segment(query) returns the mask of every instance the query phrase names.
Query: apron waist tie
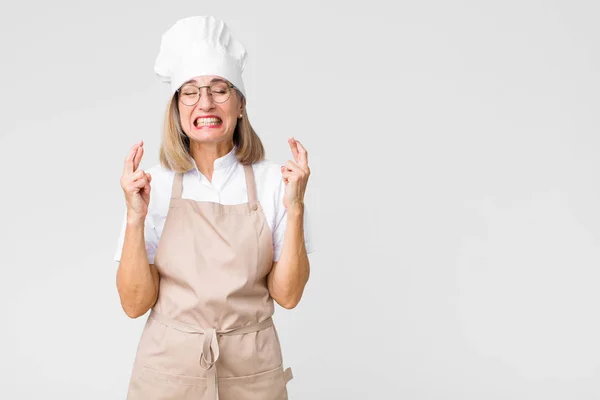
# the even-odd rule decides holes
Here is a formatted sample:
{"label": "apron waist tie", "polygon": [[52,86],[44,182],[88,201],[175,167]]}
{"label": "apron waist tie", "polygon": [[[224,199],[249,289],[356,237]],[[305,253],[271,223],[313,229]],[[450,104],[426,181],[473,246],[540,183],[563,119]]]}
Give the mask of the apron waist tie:
{"label": "apron waist tie", "polygon": [[216,364],[219,357],[219,348],[217,336],[239,335],[261,331],[274,325],[271,317],[261,322],[245,326],[223,330],[217,330],[214,328],[203,329],[198,327],[182,323],[171,319],[153,310],[149,317],[155,319],[165,325],[177,330],[188,333],[203,334],[204,336],[202,349],[200,359],[200,367],[207,371],[207,381],[208,399],[219,400]]}

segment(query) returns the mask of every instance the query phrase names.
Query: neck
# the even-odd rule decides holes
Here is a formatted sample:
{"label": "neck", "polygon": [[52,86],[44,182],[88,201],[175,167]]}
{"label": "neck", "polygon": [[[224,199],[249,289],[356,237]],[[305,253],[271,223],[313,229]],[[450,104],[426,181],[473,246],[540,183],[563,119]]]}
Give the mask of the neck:
{"label": "neck", "polygon": [[212,177],[214,170],[214,164],[215,160],[224,156],[230,152],[233,148],[234,144],[232,140],[227,141],[210,143],[202,143],[191,141],[190,148],[191,155],[195,162],[198,169],[208,180],[212,182]]}

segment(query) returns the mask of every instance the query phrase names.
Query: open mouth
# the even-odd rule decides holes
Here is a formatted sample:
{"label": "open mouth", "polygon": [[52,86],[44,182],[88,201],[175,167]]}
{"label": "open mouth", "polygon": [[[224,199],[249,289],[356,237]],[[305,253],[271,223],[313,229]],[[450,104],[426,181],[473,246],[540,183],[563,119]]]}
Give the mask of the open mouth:
{"label": "open mouth", "polygon": [[216,117],[200,117],[194,120],[194,125],[196,128],[209,127],[218,127],[222,125],[222,121],[220,118]]}

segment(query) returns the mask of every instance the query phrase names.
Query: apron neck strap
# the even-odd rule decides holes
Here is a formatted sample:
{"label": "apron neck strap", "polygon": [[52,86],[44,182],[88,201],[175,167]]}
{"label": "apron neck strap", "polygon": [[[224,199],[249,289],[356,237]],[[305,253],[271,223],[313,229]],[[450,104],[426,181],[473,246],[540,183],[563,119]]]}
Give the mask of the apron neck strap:
{"label": "apron neck strap", "polygon": [[171,199],[181,199],[182,191],[183,173],[179,172],[176,172],[175,175],[173,182],[172,190]]}
{"label": "apron neck strap", "polygon": [[252,165],[244,165],[244,169],[246,181],[248,200],[249,203],[253,203],[257,201],[257,193],[254,173]]}

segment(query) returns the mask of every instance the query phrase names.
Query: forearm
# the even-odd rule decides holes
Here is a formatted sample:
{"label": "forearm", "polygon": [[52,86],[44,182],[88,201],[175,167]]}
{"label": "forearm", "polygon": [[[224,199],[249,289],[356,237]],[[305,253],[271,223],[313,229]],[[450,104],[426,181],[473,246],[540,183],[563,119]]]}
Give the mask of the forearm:
{"label": "forearm", "polygon": [[310,266],[306,251],[304,233],[304,205],[297,205],[288,209],[287,214],[287,221],[282,251],[279,259],[269,276],[269,289],[272,297],[282,306],[289,309],[295,307],[299,302],[301,298],[306,284],[309,278]]}
{"label": "forearm", "polygon": [[137,223],[128,223],[126,229],[122,253],[120,263],[117,272],[117,286],[122,306],[127,315],[132,318],[136,318],[146,313],[150,307],[152,307],[156,300],[158,289],[158,274],[154,265],[149,265],[144,239],[144,221]]}

